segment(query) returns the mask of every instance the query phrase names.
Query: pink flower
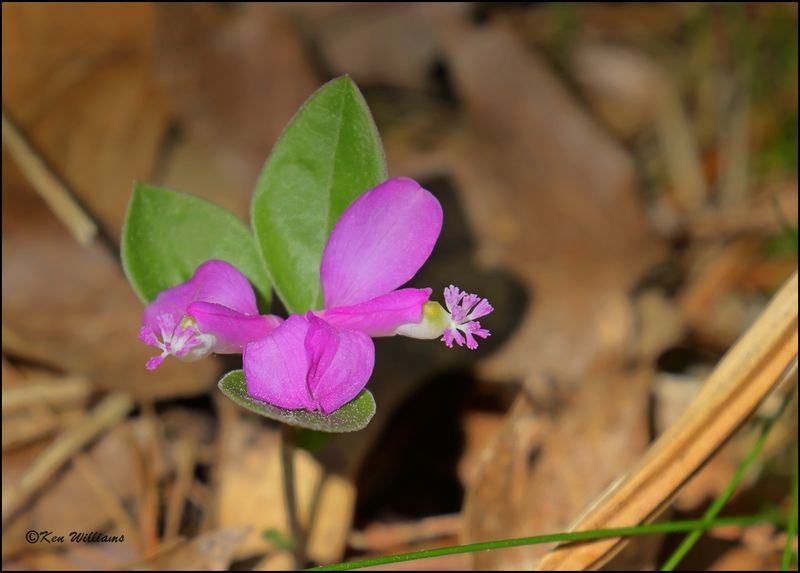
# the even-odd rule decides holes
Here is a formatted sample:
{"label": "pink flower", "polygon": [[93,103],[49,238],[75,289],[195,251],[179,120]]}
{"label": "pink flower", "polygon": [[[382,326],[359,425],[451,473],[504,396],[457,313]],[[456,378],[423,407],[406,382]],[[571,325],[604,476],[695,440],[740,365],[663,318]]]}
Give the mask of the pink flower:
{"label": "pink flower", "polygon": [[151,370],[157,368],[169,354],[186,361],[198,360],[213,352],[220,353],[241,353],[247,343],[265,337],[283,321],[278,316],[259,316],[253,289],[246,277],[229,263],[219,260],[210,260],[199,266],[192,277],[186,282],[161,292],[145,309],[139,337],[144,343],[161,350],[161,354],[153,357],[147,362],[146,367]]}
{"label": "pink flower", "polygon": [[429,257],[441,231],[443,215],[440,204],[434,196],[411,179],[395,177],[364,193],[345,210],[332,230],[322,255],[320,274],[325,309],[281,319],[273,315],[259,316],[253,290],[245,276],[225,261],[213,260],[199,266],[189,281],[162,292],[145,310],[139,338],[162,352],[148,361],[147,369],[157,368],[169,354],[184,360],[196,360],[212,353],[242,353],[248,393],[254,398],[285,409],[303,409],[330,414],[357,396],[367,383],[374,367],[374,347],[371,337],[401,335],[422,339],[440,339],[450,348],[454,343],[474,350],[479,345],[474,337],[487,338],[490,333],[475,320],[493,311],[487,300],[450,286],[444,292],[446,311],[439,303],[429,301],[432,289],[399,288],[413,277]]}
{"label": "pink flower", "polygon": [[473,336],[485,338],[490,334],[474,319],[493,311],[488,302],[451,287],[444,292],[448,311],[430,300],[431,289],[398,288],[413,277],[431,253],[442,228],[442,209],[435,197],[411,179],[395,177],[366,192],[348,207],[334,226],[323,253],[320,274],[325,309],[291,317],[262,339],[249,343],[244,350],[244,369],[249,395],[282,408],[316,410],[328,415],[356,397],[369,380],[374,364],[374,345],[369,337],[402,335],[425,339],[440,338],[450,347],[455,342],[473,349],[478,345]]}
{"label": "pink flower", "polygon": [[[490,332],[482,328],[479,322],[475,320],[492,312],[493,308],[485,298],[481,299],[478,295],[462,292],[456,287],[451,285],[444,290],[445,303],[450,314],[450,324],[444,329],[442,340],[451,349],[454,341],[460,346],[466,344],[469,349],[477,349],[478,343],[474,338],[474,335],[484,339],[490,337]],[[459,331],[463,332],[466,338],[463,337]]]}

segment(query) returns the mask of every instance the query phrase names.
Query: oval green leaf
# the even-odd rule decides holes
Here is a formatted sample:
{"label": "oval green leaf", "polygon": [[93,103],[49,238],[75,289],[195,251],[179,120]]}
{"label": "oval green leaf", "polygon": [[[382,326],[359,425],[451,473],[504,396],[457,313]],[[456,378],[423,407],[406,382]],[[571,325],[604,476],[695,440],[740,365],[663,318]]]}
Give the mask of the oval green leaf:
{"label": "oval green leaf", "polygon": [[253,284],[261,304],[268,305],[270,298],[270,283],[253,236],[245,224],[230,212],[212,203],[194,196],[151,185],[136,183],[130,200],[122,233],[121,257],[125,273],[137,294],[146,302],[152,301],[159,292],[188,280],[200,264],[211,259],[225,260],[238,268]]}
{"label": "oval green leaf", "polygon": [[311,96],[291,121],[274,147],[258,180],[251,209],[251,222],[274,287],[289,312],[300,313],[323,306],[319,274],[322,252],[332,227],[346,207],[358,196],[386,179],[385,157],[379,135],[367,105],[358,89],[348,76],[331,80]]}
{"label": "oval green leaf", "polygon": [[242,370],[236,370],[228,373],[218,383],[220,390],[230,399],[239,405],[265,417],[293,426],[317,431],[338,433],[358,431],[366,427],[375,413],[376,405],[372,395],[368,390],[363,390],[352,400],[328,416],[315,412],[304,410],[286,410],[252,398],[247,392],[245,377]]}

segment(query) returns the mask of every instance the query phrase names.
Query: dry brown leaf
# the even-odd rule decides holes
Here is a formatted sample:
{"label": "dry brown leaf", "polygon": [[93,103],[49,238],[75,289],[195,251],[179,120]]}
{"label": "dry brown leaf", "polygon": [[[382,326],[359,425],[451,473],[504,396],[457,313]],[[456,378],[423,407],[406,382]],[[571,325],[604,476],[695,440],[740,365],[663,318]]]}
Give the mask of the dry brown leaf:
{"label": "dry brown leaf", "polygon": [[[573,526],[574,531],[635,525],[653,519],[669,502],[677,490],[731,435],[756,408],[797,359],[797,272],[772,299],[761,316],[717,365],[700,392],[677,422],[655,442],[648,452],[624,479],[618,481],[592,504],[590,510]],[[624,545],[624,539],[611,539],[555,549],[538,563],[539,569],[587,569],[605,561]]]}
{"label": "dry brown leaf", "polygon": [[309,559],[319,563],[329,563],[339,561],[344,553],[354,514],[357,494],[353,479],[332,473],[325,473],[316,495],[318,496],[314,512],[311,518],[311,528],[308,534],[306,552]]}
{"label": "dry brown leaf", "polygon": [[81,408],[68,408],[58,413],[50,412],[46,406],[42,408],[34,408],[9,415],[4,415],[2,422],[2,447],[3,451],[19,447],[52,435],[68,427],[83,416],[84,412]]}
{"label": "dry brown leaf", "polygon": [[[701,504],[714,498],[724,490],[738,466],[752,448],[753,436],[745,430],[734,435],[677,493],[673,505],[676,509],[686,512],[695,511]],[[706,373],[694,375],[682,375],[659,373],[655,378],[653,384],[653,421],[656,436],[660,435],[677,421],[701,389],[705,379],[710,371],[710,367]],[[763,448],[760,459],[768,460],[786,451],[793,439],[796,430],[791,419],[783,417],[773,428]],[[759,409],[759,416],[769,416],[776,412],[776,395],[765,401]],[[750,487],[759,475],[759,471],[750,471],[743,482],[743,488]],[[790,385],[796,382],[796,373],[794,379],[786,382]]]}
{"label": "dry brown leaf", "polygon": [[677,89],[668,81],[664,81],[655,115],[655,129],[658,139],[660,155],[663,159],[665,173],[669,186],[668,190],[683,212],[696,213],[703,211],[709,196],[709,187],[704,174],[699,149],[686,111]]}
{"label": "dry brown leaf", "polygon": [[[761,242],[755,237],[747,236],[725,243],[717,243],[692,250],[693,258],[686,286],[680,294],[678,301],[690,329],[697,339],[701,340],[707,345],[725,349],[731,346],[736,339],[758,316],[766,304],[767,297],[747,283],[753,269],[759,264]],[[779,279],[778,288],[796,268],[796,264],[778,267],[773,279]]]}
{"label": "dry brown leaf", "polygon": [[246,526],[225,528],[202,534],[185,543],[180,543],[164,551],[160,551],[156,556],[126,567],[122,570],[137,571],[155,571],[176,570],[199,571],[223,571],[229,569],[237,549],[249,532],[250,528]]}
{"label": "dry brown leaf", "polygon": [[288,552],[283,551],[279,552],[274,552],[269,554],[262,559],[254,566],[252,570],[257,571],[285,571],[293,569],[295,564],[294,557]]}
{"label": "dry brown leaf", "polygon": [[456,535],[460,529],[462,524],[461,514],[434,516],[411,522],[393,523],[388,524],[380,522],[372,524],[363,530],[354,532],[350,535],[349,543],[352,548],[360,551],[389,552],[397,552],[393,548],[404,545],[429,541],[434,539]]}
{"label": "dry brown leaf", "polygon": [[[632,3],[590,3],[581,5],[546,5],[550,9],[522,10],[511,11],[504,20],[513,25],[519,33],[537,44],[551,44],[559,40],[558,34],[570,32],[576,43],[584,41],[624,44],[645,44],[652,41],[654,37],[669,37],[680,29],[701,7],[690,3],[664,3],[654,4]],[[564,21],[570,14],[573,18],[568,28]],[[570,45],[562,48],[569,49]]]}
{"label": "dry brown leaf", "polygon": [[765,260],[756,262],[749,267],[745,275],[742,279],[743,284],[746,288],[764,292],[774,292],[783,282],[797,267],[798,260],[796,256],[789,255],[778,258]]}
{"label": "dry brown leaf", "polygon": [[622,137],[630,139],[647,128],[654,129],[660,148],[659,158],[677,203],[686,211],[695,212],[702,210],[709,194],[694,133],[677,90],[668,76],[657,64],[642,53],[626,48],[595,43],[578,46],[573,53],[572,70],[578,83],[589,97],[590,104],[601,119]]}
{"label": "dry brown leaf", "polygon": [[187,365],[169,360],[155,375],[143,367],[151,351],[136,338],[143,306],[127,283],[116,259],[98,242],[84,249],[76,243],[39,198],[21,178],[13,163],[4,157],[3,182],[3,343],[5,352],[88,378],[97,387],[125,390],[133,395],[159,397],[193,394],[212,387],[218,365],[212,359]]}
{"label": "dry brown leaf", "polygon": [[575,47],[571,54],[571,75],[588,98],[588,103],[599,119],[621,138],[631,140],[652,124],[664,86],[664,74],[650,59],[641,52],[615,45],[591,44],[582,44]]}
{"label": "dry brown leaf", "polygon": [[277,6],[265,4],[242,4],[229,9],[209,3],[167,4],[158,5],[158,76],[172,98],[175,111],[187,127],[218,154],[236,185],[233,189],[218,189],[218,202],[225,204],[238,214],[245,215],[249,206],[251,189],[273,144],[300,105],[319,87],[319,80],[292,23]]}
{"label": "dry brown leaf", "polygon": [[750,548],[737,546],[725,552],[706,567],[708,571],[760,571],[777,570],[781,567],[776,552],[769,554],[760,553]]}
{"label": "dry brown leaf", "polygon": [[[363,466],[372,449],[387,439],[385,434],[397,408],[415,392],[421,391],[424,384],[435,384],[434,377],[443,371],[460,371],[472,364],[485,348],[474,353],[443,352],[442,346],[400,337],[389,339],[376,339],[376,359],[370,387],[379,406],[371,423],[363,431],[335,436],[317,456],[326,471],[318,507],[310,534],[308,551],[311,558],[321,562],[336,562],[343,558],[355,508],[355,483],[360,471],[362,476],[374,475],[372,468]],[[472,284],[499,307],[491,316],[492,342],[499,345],[509,334],[518,319],[515,312],[515,305],[520,304],[519,288],[500,273],[489,274],[476,271],[473,259],[473,241],[456,195],[445,180],[440,178],[422,182],[439,198],[447,217],[435,251],[411,283],[420,287],[450,284],[456,276],[462,285]]]}
{"label": "dry brown leaf", "polygon": [[108,429],[113,427],[126,417],[134,405],[130,396],[120,393],[114,393],[106,396],[96,407],[59,435],[24,472],[17,483],[4,488],[2,504],[2,521],[5,526],[18,511],[34,497],[52,477],[57,474],[67,461]]}
{"label": "dry brown leaf", "polygon": [[[16,517],[3,530],[3,558],[32,548],[25,540],[25,532],[31,529],[61,532],[65,535],[72,531],[98,531],[108,526],[112,518],[107,509],[98,499],[97,493],[74,468],[68,468],[55,476],[35,498],[27,510]],[[139,419],[122,425],[106,435],[86,451],[87,458],[99,473],[99,477],[110,487],[117,498],[126,502],[134,498],[137,492],[139,464],[135,448],[143,447],[156,429],[146,421]],[[3,489],[16,484],[22,474],[43,450],[46,443],[3,454]],[[154,472],[162,478],[168,469],[167,460],[162,454],[155,462]],[[132,445],[128,440],[128,426],[135,441]],[[38,549],[48,549],[37,544]]]}
{"label": "dry brown leaf", "polygon": [[88,246],[98,234],[98,226],[89,214],[78,204],[69,188],[46,164],[40,154],[4,113],[2,117],[2,137],[3,145],[11,155],[19,168],[36,192],[43,198],[50,208],[82,246]]}
{"label": "dry brown leaf", "polygon": [[[334,75],[349,74],[361,86],[392,86],[418,91],[429,90],[439,50],[438,43],[430,22],[425,16],[423,6],[415,3],[379,3],[369,4],[336,2],[325,4],[288,3],[285,7],[286,11],[299,21],[302,29],[317,42],[320,56]],[[465,13],[468,8],[467,3],[455,3],[455,9]]]}
{"label": "dry brown leaf", "polygon": [[699,240],[734,238],[746,233],[779,233],[784,226],[784,219],[796,226],[798,214],[798,188],[796,179],[775,179],[761,184],[753,193],[750,201],[744,205],[735,205],[727,208],[723,211],[711,210],[694,214],[688,222],[690,233]]}
{"label": "dry brown leaf", "polygon": [[[496,379],[523,378],[537,405],[523,424],[511,414],[505,430],[490,449],[465,501],[465,542],[470,542],[554,531],[568,524],[588,500],[601,491],[643,451],[647,440],[646,402],[649,373],[646,368],[625,372],[625,360],[634,354],[634,311],[628,294],[662,250],[647,229],[637,202],[633,164],[629,156],[592,121],[540,58],[530,52],[505,28],[490,25],[475,29],[432,8],[446,45],[453,81],[465,105],[472,135],[450,150],[450,162],[479,240],[481,260],[487,265],[508,268],[524,282],[533,299],[512,339],[483,365],[482,372]],[[478,567],[525,567],[541,551],[541,547],[472,557]],[[518,432],[535,431],[533,442],[518,438]],[[491,81],[486,81],[486,70],[491,70]],[[520,423],[535,430],[515,428]]]}
{"label": "dry brown leaf", "polygon": [[691,328],[702,329],[714,301],[740,281],[746,268],[758,255],[758,243],[752,238],[746,237],[726,244],[716,244],[703,249],[698,249],[698,255],[691,268],[687,286],[681,291],[680,300],[682,311]]}
{"label": "dry brown leaf", "polygon": [[93,386],[85,378],[77,376],[60,376],[39,368],[29,367],[18,369],[12,366],[4,359],[3,386],[2,449],[16,448],[62,430],[82,417]]}
{"label": "dry brown leaf", "polygon": [[123,543],[84,543],[79,544],[69,544],[63,549],[48,551],[31,551],[9,560],[3,560],[3,570],[52,571],[98,571],[111,570],[136,558],[137,550],[132,544]]}
{"label": "dry brown leaf", "polygon": [[153,4],[133,3],[46,4],[3,4],[3,105],[22,131],[114,239],[118,238],[132,182],[136,179],[149,179],[168,122],[166,102],[157,90],[151,73],[155,16]]}
{"label": "dry brown leaf", "polygon": [[176,440],[174,444],[175,454],[176,474],[175,481],[168,499],[165,511],[165,521],[163,538],[166,542],[177,537],[182,520],[185,504],[194,479],[194,475],[197,458],[197,446],[195,438],[188,432]]}
{"label": "dry brown leaf", "polygon": [[2,395],[2,412],[4,416],[15,411],[29,407],[35,404],[44,403],[54,409],[60,409],[72,406],[84,406],[91,392],[91,385],[84,377],[76,376],[63,376],[41,375],[35,378],[26,377],[26,385],[14,388],[4,389]]}
{"label": "dry brown leaf", "polygon": [[0,381],[3,390],[10,388],[18,387],[25,384],[24,374],[9,360],[4,353],[2,356],[2,377]]}
{"label": "dry brown leaf", "polygon": [[499,432],[505,421],[505,416],[498,413],[478,411],[469,411],[464,414],[461,421],[461,425],[464,433],[464,450],[458,462],[458,473],[460,481],[466,489],[474,482],[476,472],[478,468],[482,454]]}
{"label": "dry brown leaf", "polygon": [[[374,571],[465,571],[470,568],[469,556],[464,554],[456,554],[429,558],[422,560],[414,560],[384,565],[380,565],[371,567],[367,570]],[[426,549],[431,547],[424,547],[419,549]]]}
{"label": "dry brown leaf", "polygon": [[682,315],[677,304],[660,289],[648,289],[637,295],[634,301],[636,317],[636,355],[643,360],[654,360],[664,351],[680,342],[685,334],[686,329]]}
{"label": "dry brown leaf", "polygon": [[[215,510],[216,522],[222,527],[252,526],[252,530],[236,548],[236,558],[246,558],[274,550],[273,544],[261,535],[265,531],[273,528],[289,538],[286,513],[284,503],[278,430],[264,424],[261,419],[247,413],[238,411],[236,406],[225,404],[228,410],[220,436],[219,449],[219,464],[217,468]],[[300,522],[303,527],[307,527],[312,500],[320,483],[321,467],[305,450],[297,450],[295,454],[297,503]]]}
{"label": "dry brown leaf", "polygon": [[[627,154],[588,117],[540,59],[526,51],[514,37],[500,28],[463,29],[450,19],[440,26],[451,38],[448,50],[455,85],[464,99],[476,140],[468,149],[454,149],[452,166],[471,221],[480,239],[480,253],[483,263],[508,268],[525,282],[537,303],[527,312],[513,339],[487,362],[484,372],[497,379],[522,378],[541,371],[563,374],[565,385],[578,381],[596,357],[624,353],[629,345],[632,314],[626,294],[659,255],[660,248],[648,231],[636,201],[633,164]],[[492,69],[492,82],[484,81],[486,69]]]}
{"label": "dry brown leaf", "polygon": [[[587,502],[601,491],[620,473],[632,465],[647,443],[647,419],[641,414],[646,404],[649,373],[646,369],[623,377],[615,370],[605,373],[596,367],[592,372],[591,384],[582,385],[560,400],[557,405],[535,405],[522,393],[495,442],[485,450],[473,485],[469,488],[464,508],[464,542],[473,542],[559,531],[565,529]],[[529,566],[547,550],[546,546],[530,546],[503,551],[475,554],[472,561],[477,568],[516,568]]]}
{"label": "dry brown leaf", "polygon": [[251,181],[246,186],[226,167],[219,152],[198,135],[188,133],[167,150],[163,159],[164,163],[162,171],[157,178],[159,184],[168,188],[188,193],[211,201],[233,212],[244,221],[248,220],[248,215]]}
{"label": "dry brown leaf", "polygon": [[720,207],[724,209],[734,205],[746,203],[751,192],[750,176],[750,137],[752,117],[750,99],[747,94],[743,79],[735,76],[724,79],[723,85],[725,90],[723,99],[729,104],[722,110],[725,115],[724,124],[719,135],[720,157],[720,174],[717,195]]}
{"label": "dry brown leaf", "polygon": [[[701,504],[719,494],[727,485],[735,469],[746,452],[742,441],[733,441],[725,446],[677,493],[673,506],[680,511],[695,511]],[[656,437],[660,435],[677,421],[701,389],[707,373],[702,376],[669,374],[661,372],[653,379],[653,423]]]}
{"label": "dry brown leaf", "polygon": [[[537,419],[531,399],[524,391],[518,397],[508,415],[504,425],[491,446],[484,451],[471,488],[467,492],[464,507],[463,535],[467,543],[500,538],[519,529],[519,520],[524,519],[519,511],[526,497],[528,479],[532,461],[536,460],[543,436],[551,428],[546,419]],[[471,560],[474,568],[483,569],[489,568],[500,569],[512,568],[521,562],[521,551],[518,549],[472,556]]]}

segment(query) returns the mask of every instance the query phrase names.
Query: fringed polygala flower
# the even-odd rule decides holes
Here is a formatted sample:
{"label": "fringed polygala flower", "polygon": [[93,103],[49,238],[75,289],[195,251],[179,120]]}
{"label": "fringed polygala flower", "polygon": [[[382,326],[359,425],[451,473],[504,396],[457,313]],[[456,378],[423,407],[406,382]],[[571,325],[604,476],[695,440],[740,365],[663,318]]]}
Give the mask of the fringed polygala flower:
{"label": "fringed polygala flower", "polygon": [[354,398],[366,385],[374,366],[374,347],[370,337],[400,335],[426,339],[441,338],[450,348],[454,342],[472,349],[477,347],[475,336],[486,338],[490,333],[474,320],[493,311],[486,299],[464,293],[452,286],[445,290],[446,311],[439,303],[429,301],[431,289],[399,288],[413,277],[431,254],[442,227],[442,209],[435,197],[411,179],[398,178],[389,180],[366,192],[348,207],[334,226],[323,253],[320,271],[324,310],[292,316],[263,338],[246,345],[244,352],[244,369],[249,395],[285,409],[305,409],[329,414]]}
{"label": "fringed polygala flower", "polygon": [[292,315],[269,335],[246,346],[243,359],[248,392],[254,398],[285,409],[303,409],[330,414],[354,398],[367,383],[374,365],[374,346],[369,336],[361,332],[337,328],[311,313],[304,315]]}
{"label": "fringed polygala flower", "polygon": [[149,359],[145,366],[151,370],[157,368],[167,356],[171,355],[186,361],[198,360],[212,353],[241,353],[246,344],[264,337],[274,330],[282,321],[278,316],[259,316],[254,291],[246,277],[229,263],[219,260],[211,260],[200,265],[188,281],[162,292],[145,309],[139,337],[144,343],[159,349],[162,353]]}
{"label": "fringed polygala flower", "polygon": [[455,286],[451,285],[444,289],[444,295],[446,310],[437,302],[428,302],[425,306],[423,320],[418,323],[405,325],[398,330],[398,334],[419,338],[437,338],[442,335],[442,340],[448,348],[452,348],[454,342],[459,346],[466,346],[472,350],[477,349],[478,343],[475,337],[486,339],[490,336],[490,332],[481,326],[476,319],[490,314],[493,310],[487,299],[462,291]]}

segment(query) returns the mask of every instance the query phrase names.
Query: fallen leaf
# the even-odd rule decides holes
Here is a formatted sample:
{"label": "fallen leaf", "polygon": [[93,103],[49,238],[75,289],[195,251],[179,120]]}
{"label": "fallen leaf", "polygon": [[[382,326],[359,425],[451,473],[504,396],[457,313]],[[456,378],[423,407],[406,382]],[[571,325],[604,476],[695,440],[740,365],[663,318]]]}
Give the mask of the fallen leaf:
{"label": "fallen leaf", "polygon": [[[32,548],[25,538],[25,532],[32,529],[38,531],[53,531],[66,536],[71,531],[99,531],[108,526],[111,519],[106,507],[98,501],[97,494],[78,471],[70,467],[54,476],[43,490],[39,492],[25,512],[19,514],[3,528],[3,559]],[[104,436],[86,451],[87,458],[100,473],[101,479],[110,486],[115,496],[121,500],[132,500],[137,493],[139,464],[134,447],[140,448],[150,441],[155,428],[145,420],[140,419],[120,426]],[[43,450],[46,444],[39,444],[3,454],[3,490],[17,483],[25,470]],[[168,469],[167,460],[162,453],[155,461],[154,473],[163,477]],[[129,441],[129,436],[133,436],[133,445]],[[40,549],[48,547],[42,545],[36,545]]]}
{"label": "fallen leaf", "polygon": [[48,162],[96,217],[113,241],[119,236],[132,182],[137,179],[149,180],[168,121],[166,101],[156,88],[151,71],[153,53],[154,5],[149,3],[124,4],[61,4],[52,6],[21,4],[3,6],[3,106]]}
{"label": "fallen leaf", "polygon": [[[284,501],[280,449],[280,433],[276,428],[268,426],[258,417],[241,411],[232,403],[224,417],[225,421],[220,435],[215,507],[216,522],[222,527],[253,526],[251,530],[236,547],[235,556],[240,559],[251,557],[274,550],[274,545],[261,535],[264,531],[272,529],[289,538],[288,523]],[[297,449],[295,453],[295,482],[299,519],[302,527],[307,528],[312,501],[321,479],[321,467],[305,450]]]}
{"label": "fallen leaf", "polygon": [[[683,483],[716,451],[753,412],[769,393],[797,367],[797,272],[775,296],[760,317],[742,336],[717,365],[700,392],[682,415],[650,448],[624,478],[616,482],[595,501],[572,529],[583,530],[633,525],[651,520],[663,510]],[[615,538],[571,546],[559,546],[536,565],[541,569],[559,568],[584,569],[605,562],[625,544],[625,539]]]}
{"label": "fallen leaf", "polygon": [[191,133],[212,148],[236,183],[234,189],[217,189],[220,202],[227,203],[236,214],[246,215],[252,188],[272,146],[298,108],[319,86],[320,82],[297,31],[278,6],[266,4],[243,4],[227,8],[209,3],[161,4],[157,7],[157,75],[173,102],[173,108]]}
{"label": "fallen leaf", "polygon": [[[512,340],[484,364],[483,372],[495,379],[524,378],[534,372],[563,373],[564,385],[580,379],[595,358],[625,354],[631,341],[632,313],[627,295],[646,270],[656,262],[663,249],[648,229],[636,200],[636,183],[631,158],[588,117],[539,58],[525,50],[513,36],[499,28],[463,29],[450,21],[441,28],[454,27],[449,54],[455,84],[464,99],[471,127],[483,147],[467,143],[467,149],[455,149],[453,168],[466,209],[479,238],[479,255],[484,265],[506,268],[524,281],[538,303],[526,313]],[[483,82],[485,69],[493,69],[493,82]]]}
{"label": "fallen leaf", "polygon": [[229,569],[233,561],[236,550],[250,531],[250,527],[229,527],[202,534],[187,542],[176,545],[167,551],[161,552],[155,557],[127,566],[122,570],[137,571],[154,571],[177,570],[202,571],[223,571]]}
{"label": "fallen leaf", "polygon": [[[450,162],[471,223],[477,231],[480,261],[486,266],[509,269],[524,282],[535,303],[525,310],[521,324],[507,344],[480,365],[482,374],[497,380],[523,379],[536,407],[526,425],[536,427],[533,443],[517,437],[513,413],[496,443],[483,454],[487,457],[466,496],[464,541],[470,542],[556,531],[568,525],[588,501],[633,463],[648,441],[646,412],[648,368],[626,371],[625,358],[634,355],[634,310],[628,293],[664,251],[648,229],[636,199],[636,182],[631,158],[588,117],[539,57],[531,53],[504,27],[492,23],[476,29],[438,10],[434,14],[445,45],[453,83],[464,103],[471,135],[450,149]],[[526,548],[472,557],[477,567],[529,567],[543,548]],[[492,82],[484,81],[487,69],[492,69]]]}
{"label": "fallen leaf", "polygon": [[[286,5],[285,10],[299,22],[302,29],[318,42],[318,51],[326,66],[334,75],[349,74],[361,86],[391,86],[418,91],[431,90],[434,70],[439,54],[438,42],[431,23],[426,17],[422,6],[414,3],[379,3],[368,5],[342,2],[318,5],[298,3]],[[467,4],[459,3],[454,6],[455,11],[467,12]]]}
{"label": "fallen leaf", "polygon": [[3,180],[3,340],[4,350],[11,355],[40,362],[63,371],[84,376],[97,388],[122,389],[134,395],[158,398],[194,394],[214,386],[217,367],[214,359],[188,364],[168,360],[156,373],[145,370],[144,365],[152,351],[136,339],[143,305],[136,297],[124,277],[116,259],[98,241],[84,249],[76,243],[39,198],[21,178],[13,163],[4,159]]}

